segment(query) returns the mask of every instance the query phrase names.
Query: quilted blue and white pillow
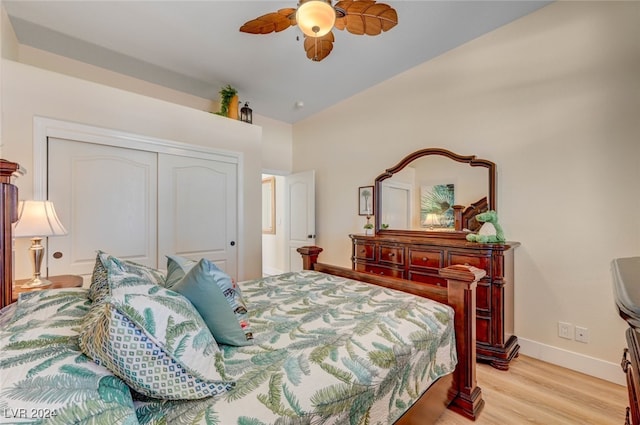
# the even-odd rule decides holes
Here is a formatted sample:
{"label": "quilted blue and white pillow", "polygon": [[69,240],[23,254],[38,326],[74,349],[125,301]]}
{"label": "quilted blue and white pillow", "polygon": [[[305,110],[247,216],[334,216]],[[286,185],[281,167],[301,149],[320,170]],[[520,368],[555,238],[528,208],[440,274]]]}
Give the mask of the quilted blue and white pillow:
{"label": "quilted blue and white pillow", "polygon": [[117,259],[110,258],[105,262],[111,294],[94,303],[89,314],[85,318],[80,336],[80,346],[85,353],[99,364],[104,365],[136,391],[147,396],[162,399],[196,399],[223,393],[235,385],[232,381],[225,379],[223,359],[216,342],[208,328],[189,300],[175,292],[148,281],[124,267]]}
{"label": "quilted blue and white pillow", "polygon": [[[111,259],[118,262],[121,268],[144,279],[136,279],[132,284],[143,282],[147,280],[158,285],[165,286],[165,275],[160,271],[147,266],[130,261],[117,258],[110,255],[102,251],[98,251],[97,253],[88,294],[89,299],[95,302],[101,298],[108,295],[112,286],[116,284],[113,280],[109,283],[107,274],[106,265],[107,261]],[[132,282],[122,281],[116,283],[126,285]]]}

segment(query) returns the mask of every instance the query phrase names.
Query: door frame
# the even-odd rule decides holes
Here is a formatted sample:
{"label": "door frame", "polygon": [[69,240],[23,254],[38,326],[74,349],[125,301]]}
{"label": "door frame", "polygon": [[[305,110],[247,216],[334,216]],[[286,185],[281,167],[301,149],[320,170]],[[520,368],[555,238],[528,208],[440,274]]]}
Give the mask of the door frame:
{"label": "door frame", "polygon": [[[34,116],[33,123],[33,200],[46,200],[48,196],[48,163],[47,159],[48,143],[48,138],[52,137],[98,144],[182,156],[200,158],[236,164],[237,168],[237,240],[244,240],[244,229],[242,217],[244,217],[243,185],[244,181],[244,157],[243,152],[229,151],[153,137],[111,129],[44,117]],[[240,243],[238,247],[237,254],[237,266],[239,271],[244,268],[244,244]]]}

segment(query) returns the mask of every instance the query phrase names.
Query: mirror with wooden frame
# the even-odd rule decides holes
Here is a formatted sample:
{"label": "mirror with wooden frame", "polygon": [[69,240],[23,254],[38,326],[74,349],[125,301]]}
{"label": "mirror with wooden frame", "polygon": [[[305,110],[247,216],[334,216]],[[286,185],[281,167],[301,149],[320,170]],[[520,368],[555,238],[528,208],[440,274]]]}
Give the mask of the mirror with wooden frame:
{"label": "mirror with wooden frame", "polygon": [[388,169],[376,178],[374,188],[376,233],[388,235],[427,235],[431,237],[464,238],[467,233],[478,230],[481,225],[474,219],[475,215],[488,210],[496,210],[496,166],[493,162],[473,156],[463,156],[441,148],[427,148],[409,154],[393,167]]}

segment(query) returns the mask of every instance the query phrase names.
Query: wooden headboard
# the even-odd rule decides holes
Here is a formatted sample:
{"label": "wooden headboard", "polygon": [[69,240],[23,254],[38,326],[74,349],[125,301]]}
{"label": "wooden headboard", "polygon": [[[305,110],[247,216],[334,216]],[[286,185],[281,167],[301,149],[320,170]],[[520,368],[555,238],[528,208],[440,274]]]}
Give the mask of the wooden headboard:
{"label": "wooden headboard", "polygon": [[0,309],[12,303],[13,268],[12,224],[17,221],[18,193],[17,187],[11,183],[11,177],[20,172],[20,166],[16,163],[0,159],[0,252],[2,258],[0,264]]}
{"label": "wooden headboard", "polygon": [[475,215],[488,211],[489,209],[487,198],[484,197],[465,208],[464,206],[458,205],[453,206],[454,211],[455,227],[456,231],[468,230],[474,232],[479,230],[482,224],[475,219]]}

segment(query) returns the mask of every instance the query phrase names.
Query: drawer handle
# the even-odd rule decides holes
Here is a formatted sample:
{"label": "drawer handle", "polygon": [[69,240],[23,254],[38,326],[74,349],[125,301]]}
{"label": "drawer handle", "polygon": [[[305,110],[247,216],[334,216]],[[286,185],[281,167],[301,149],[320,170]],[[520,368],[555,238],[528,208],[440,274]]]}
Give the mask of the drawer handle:
{"label": "drawer handle", "polygon": [[422,261],[426,262],[428,260],[426,259],[428,258],[424,257],[423,256]]}
{"label": "drawer handle", "polygon": [[364,249],[363,249],[359,252],[364,253],[367,251]]}
{"label": "drawer handle", "polygon": [[627,373],[630,363],[627,358],[628,354],[628,348],[625,348],[623,352],[623,354],[621,362],[621,367],[624,373]]}
{"label": "drawer handle", "polygon": [[389,253],[388,256],[391,257],[395,256],[395,253]]}

